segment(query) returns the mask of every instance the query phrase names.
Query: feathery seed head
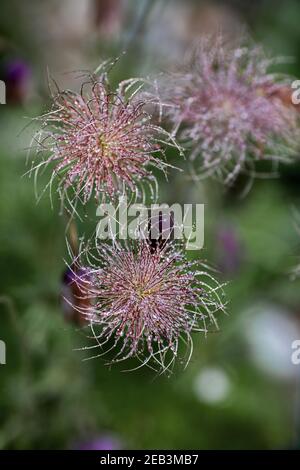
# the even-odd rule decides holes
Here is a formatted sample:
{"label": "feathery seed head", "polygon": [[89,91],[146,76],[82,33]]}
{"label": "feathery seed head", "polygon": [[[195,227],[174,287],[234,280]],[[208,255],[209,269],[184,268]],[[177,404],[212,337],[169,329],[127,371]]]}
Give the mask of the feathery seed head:
{"label": "feathery seed head", "polygon": [[58,188],[63,200],[68,190],[72,190],[71,201],[79,198],[85,204],[93,194],[98,201],[107,196],[111,198],[128,190],[140,195],[142,183],[148,183],[152,188],[155,181],[151,168],[165,170],[166,165],[161,158],[164,154],[164,145],[176,145],[173,138],[160,127],[151,122],[151,116],[145,108],[149,103],[149,98],[145,99],[139,91],[141,83],[136,79],[121,82],[116,91],[112,91],[106,73],[99,76],[92,75],[82,86],[80,93],[68,91],[58,91],[54,97],[52,110],[38,119],[43,123],[35,138],[38,154],[46,155],[45,159],[34,168],[38,171],[43,165],[51,164],[53,168],[53,177],[57,177],[59,181]]}
{"label": "feathery seed head", "polygon": [[92,306],[80,309],[81,313],[89,320],[94,332],[96,327],[99,327],[99,333],[94,333],[98,343],[102,348],[111,340],[114,348],[119,349],[113,362],[122,361],[131,357],[135,357],[152,368],[165,371],[169,371],[177,355],[180,338],[192,349],[191,332],[196,331],[206,332],[210,324],[216,325],[214,314],[223,307],[221,296],[221,287],[209,272],[206,266],[193,262],[189,262],[174,242],[170,242],[160,249],[153,251],[146,241],[139,241],[128,245],[116,243],[112,246],[102,245],[96,250],[98,259],[95,266],[90,263],[91,281],[85,285],[85,296],[92,299]]}
{"label": "feathery seed head", "polygon": [[167,106],[167,115],[173,126],[178,139],[190,152],[189,157],[193,164],[195,176],[202,177],[212,175],[230,185],[240,172],[255,174],[255,160],[271,160],[272,163],[292,157],[295,153],[299,133],[297,124],[299,116],[295,107],[287,105],[280,97],[280,90],[289,86],[290,82],[287,77],[269,72],[269,67],[279,61],[266,58],[262,48],[256,46],[250,47],[238,47],[225,41],[221,36],[203,38],[185,70],[176,73],[167,78],[166,86],[162,86],[162,97]]}

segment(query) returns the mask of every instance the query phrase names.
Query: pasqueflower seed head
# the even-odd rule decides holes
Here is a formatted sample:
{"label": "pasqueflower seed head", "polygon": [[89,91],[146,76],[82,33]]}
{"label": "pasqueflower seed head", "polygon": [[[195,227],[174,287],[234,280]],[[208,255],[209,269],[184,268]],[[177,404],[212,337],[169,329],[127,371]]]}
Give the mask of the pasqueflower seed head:
{"label": "pasqueflower seed head", "polygon": [[37,119],[43,123],[34,140],[34,148],[37,143],[37,154],[44,159],[33,168],[38,172],[44,165],[51,165],[54,174],[49,184],[51,187],[54,176],[58,178],[58,190],[63,201],[67,194],[69,202],[80,199],[85,204],[93,194],[98,202],[106,197],[112,198],[128,190],[136,195],[140,195],[144,184],[149,184],[155,193],[155,177],[152,173],[152,169],[165,170],[167,164],[163,160],[165,145],[176,145],[173,138],[159,126],[152,122],[152,116],[146,108],[149,104],[149,98],[145,99],[139,91],[138,80],[126,80],[114,92],[109,84],[106,72],[97,76],[92,74],[83,84],[80,93],[69,91],[58,91],[53,98],[53,110]]}
{"label": "pasqueflower seed head", "polygon": [[167,117],[172,124],[174,134],[187,149],[195,177],[215,176],[227,184],[232,183],[240,172],[255,176],[258,172],[256,161],[266,160],[271,161],[272,171],[276,168],[280,160],[289,160],[297,154],[296,150],[299,139],[298,121],[299,115],[294,106],[288,106],[281,97],[281,90],[291,89],[289,77],[270,72],[270,67],[280,60],[267,58],[262,48],[258,46],[244,47],[225,40],[220,36],[215,37],[209,36],[202,39],[183,70],[166,77],[166,84],[161,86],[162,101],[166,104]]}
{"label": "pasqueflower seed head", "polygon": [[101,352],[99,356],[107,353],[107,349],[117,351],[112,362],[117,362],[134,357],[144,364],[160,371],[170,371],[178,352],[181,340],[188,345],[187,363],[192,353],[192,332],[200,331],[207,332],[211,323],[216,326],[215,313],[224,309],[222,298],[222,288],[209,272],[207,266],[187,260],[181,248],[171,241],[161,249],[152,250],[147,241],[136,241],[126,245],[116,242],[111,245],[102,245],[97,248],[97,255],[88,256],[89,262],[90,281],[84,285],[86,298],[92,299],[92,306],[79,308],[81,314],[85,316],[90,323]]}

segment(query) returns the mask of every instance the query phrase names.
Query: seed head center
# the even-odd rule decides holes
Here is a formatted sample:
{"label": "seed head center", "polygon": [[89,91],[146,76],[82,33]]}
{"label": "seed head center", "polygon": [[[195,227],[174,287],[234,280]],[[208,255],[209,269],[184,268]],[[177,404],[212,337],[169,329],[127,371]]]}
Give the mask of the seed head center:
{"label": "seed head center", "polygon": [[234,114],[234,106],[232,102],[232,101],[227,98],[228,99],[225,99],[221,106],[224,113],[228,116],[230,116]]}
{"label": "seed head center", "polygon": [[102,152],[102,156],[109,156],[111,155],[110,144],[105,138],[103,135],[100,135],[98,139],[98,142]]}
{"label": "seed head center", "polygon": [[159,285],[154,287],[150,288],[146,285],[135,285],[135,292],[138,298],[141,299],[141,300],[154,294],[159,291]]}

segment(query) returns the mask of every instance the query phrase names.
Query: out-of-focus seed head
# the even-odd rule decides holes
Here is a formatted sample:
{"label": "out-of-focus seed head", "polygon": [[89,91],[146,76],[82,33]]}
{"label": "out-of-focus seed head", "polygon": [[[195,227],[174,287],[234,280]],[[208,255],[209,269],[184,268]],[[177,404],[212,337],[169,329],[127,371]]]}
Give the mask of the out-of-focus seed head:
{"label": "out-of-focus seed head", "polygon": [[296,148],[299,143],[299,114],[295,106],[288,106],[286,102],[286,90],[290,88],[291,80],[286,76],[270,72],[270,67],[280,60],[267,58],[261,47],[255,46],[245,47],[228,42],[222,36],[203,38],[184,69],[166,77],[166,84],[162,86],[162,99],[167,106],[166,113],[173,126],[173,133],[186,148],[193,168],[195,178],[214,176],[228,184],[232,183],[240,172],[254,176],[258,174],[256,161],[271,161],[272,172],[276,169],[279,161],[288,161],[297,154]]}
{"label": "out-of-focus seed head", "polygon": [[140,366],[145,364],[156,370],[170,372],[178,352],[180,340],[188,346],[188,351],[184,361],[189,362],[192,351],[192,332],[201,331],[206,333],[212,324],[216,327],[215,312],[224,309],[222,298],[222,289],[204,264],[187,261],[183,251],[171,240],[161,249],[152,250],[150,245],[145,241],[138,241],[125,244],[100,245],[95,256],[88,255],[88,263],[91,274],[91,281],[85,285],[85,297],[92,299],[92,305],[88,307],[77,307],[81,314],[85,316],[90,323],[98,345],[102,350],[99,355],[107,354],[107,349],[117,351],[112,363],[135,357],[141,362]]}
{"label": "out-of-focus seed head", "polygon": [[58,190],[63,201],[66,195],[71,203],[79,199],[85,204],[93,194],[98,202],[107,197],[111,198],[128,191],[140,196],[144,184],[148,184],[155,193],[155,179],[151,169],[165,170],[166,164],[162,160],[165,145],[176,145],[173,138],[159,126],[151,122],[151,115],[146,109],[151,99],[143,97],[140,92],[141,82],[135,79],[123,81],[115,91],[111,87],[106,73],[89,76],[82,85],[80,93],[69,91],[59,91],[54,95],[52,110],[38,119],[42,124],[34,139],[34,150],[37,143],[37,157],[43,157],[43,161],[37,164],[34,168],[37,172],[46,165],[53,167],[53,177],[49,183],[50,187],[55,176],[58,180]]}

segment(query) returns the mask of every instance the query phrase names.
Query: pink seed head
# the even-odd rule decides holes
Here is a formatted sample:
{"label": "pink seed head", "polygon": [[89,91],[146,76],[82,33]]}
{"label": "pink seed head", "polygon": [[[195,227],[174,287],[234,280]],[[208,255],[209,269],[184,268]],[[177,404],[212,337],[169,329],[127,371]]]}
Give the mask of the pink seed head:
{"label": "pink seed head", "polygon": [[269,72],[270,66],[277,62],[275,59],[268,59],[260,47],[241,47],[225,41],[222,37],[204,37],[185,68],[167,78],[166,86],[162,85],[163,100],[167,105],[167,115],[173,126],[179,141],[188,149],[195,176],[203,177],[212,175],[228,184],[232,182],[240,172],[255,175],[255,160],[271,160],[272,163],[287,159],[296,154],[295,150],[298,139],[298,114],[295,107],[287,105],[280,97],[280,91],[290,85],[289,78]]}
{"label": "pink seed head", "polygon": [[112,91],[105,73],[99,76],[90,76],[87,82],[83,83],[80,93],[68,91],[60,91],[53,97],[53,110],[37,119],[43,123],[35,138],[39,154],[48,156],[36,166],[37,172],[41,166],[51,164],[53,168],[53,177],[57,177],[59,181],[58,187],[63,199],[68,190],[73,190],[71,200],[79,198],[85,204],[93,194],[98,201],[103,197],[111,198],[128,190],[138,194],[144,182],[152,186],[155,180],[150,167],[162,170],[166,168],[161,158],[164,154],[164,143],[170,145],[172,138],[160,127],[151,122],[151,114],[144,109],[149,105],[149,98],[145,99],[138,91],[137,80],[128,80],[120,84],[116,91]]}
{"label": "pink seed head", "polygon": [[221,287],[204,266],[188,261],[181,250],[172,242],[153,252],[150,245],[145,241],[139,241],[134,244],[109,246],[105,244],[98,248],[98,261],[96,266],[90,267],[92,274],[91,281],[86,284],[86,297],[93,300],[93,306],[80,310],[90,322],[95,333],[95,327],[99,326],[99,333],[95,334],[98,344],[105,350],[104,346],[110,339],[113,343],[113,349],[118,351],[113,363],[132,357],[138,358],[142,364],[146,364],[155,369],[169,371],[177,355],[180,338],[191,347],[192,343],[191,332],[196,331],[206,332],[210,324],[216,325],[214,313],[223,308],[220,292]]}

